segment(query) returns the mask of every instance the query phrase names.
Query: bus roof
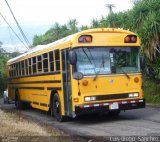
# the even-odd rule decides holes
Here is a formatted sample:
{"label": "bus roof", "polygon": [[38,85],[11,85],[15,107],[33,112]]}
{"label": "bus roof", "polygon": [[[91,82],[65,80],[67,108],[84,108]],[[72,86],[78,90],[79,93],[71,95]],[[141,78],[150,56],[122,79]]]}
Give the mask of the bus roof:
{"label": "bus roof", "polygon": [[54,47],[59,44],[62,44],[73,40],[71,39],[75,39],[73,38],[75,37],[82,34],[92,33],[103,32],[112,32],[121,33],[132,34],[136,34],[127,30],[112,28],[97,28],[95,29],[91,29],[79,32],[68,36],[59,40],[53,42],[46,45],[39,45],[29,50],[25,53],[18,56],[9,60],[7,63],[9,64],[18,60],[24,57],[40,51]]}

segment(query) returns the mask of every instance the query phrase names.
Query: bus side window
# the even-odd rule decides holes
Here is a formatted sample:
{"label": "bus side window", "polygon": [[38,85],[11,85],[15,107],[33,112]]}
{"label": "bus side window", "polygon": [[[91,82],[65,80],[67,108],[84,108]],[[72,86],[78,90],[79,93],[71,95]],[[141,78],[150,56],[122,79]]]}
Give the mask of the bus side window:
{"label": "bus side window", "polygon": [[28,60],[26,58],[25,63],[25,74],[28,75]]}
{"label": "bus side window", "polygon": [[53,51],[49,52],[49,59],[50,67],[50,71],[54,71],[54,60]]}
{"label": "bus side window", "polygon": [[24,61],[25,60],[21,61],[22,71],[22,76],[26,75],[25,74],[25,70]]}
{"label": "bus side window", "polygon": [[17,69],[17,78],[19,75],[19,63],[17,61],[16,65],[17,67],[16,71]]}
{"label": "bus side window", "polygon": [[44,53],[43,56],[43,72],[48,72],[48,53]]}
{"label": "bus side window", "polygon": [[59,71],[60,69],[60,63],[59,50],[56,50],[54,51],[55,59],[56,71]]}
{"label": "bus side window", "polygon": [[15,67],[15,76],[18,77],[18,64],[16,62]]}
{"label": "bus side window", "polygon": [[32,71],[34,75],[36,72],[36,57],[32,57]]}
{"label": "bus side window", "polygon": [[32,62],[31,58],[28,59],[29,67],[29,75],[33,74],[32,73]]}
{"label": "bus side window", "polygon": [[15,64],[13,64],[12,67],[12,77],[15,77]]}
{"label": "bus side window", "polygon": [[19,64],[18,66],[19,68],[18,67],[19,72],[19,76],[21,76],[21,62],[17,63]]}
{"label": "bus side window", "polygon": [[42,72],[42,56],[40,55],[38,56],[37,57],[37,66],[38,72]]}
{"label": "bus side window", "polygon": [[9,73],[11,79],[12,76],[12,66],[10,64],[9,69]]}

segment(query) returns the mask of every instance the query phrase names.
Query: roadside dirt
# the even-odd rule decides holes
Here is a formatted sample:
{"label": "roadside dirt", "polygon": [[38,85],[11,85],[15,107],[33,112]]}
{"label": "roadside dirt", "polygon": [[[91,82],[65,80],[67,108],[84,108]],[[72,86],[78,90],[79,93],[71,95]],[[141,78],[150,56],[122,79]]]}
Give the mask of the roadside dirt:
{"label": "roadside dirt", "polygon": [[53,128],[55,127],[50,127],[44,124],[37,122],[34,120],[29,120],[28,118],[24,118],[24,117],[21,113],[17,111],[18,112],[13,112],[5,110],[0,109],[0,136],[67,136],[67,135],[57,129]]}
{"label": "roadside dirt", "polygon": [[[38,142],[76,142],[88,142],[89,138],[85,138],[77,136],[71,136],[71,135],[64,132],[63,131],[56,128],[52,125],[48,124],[44,121],[43,120],[35,119],[34,117],[30,117],[20,112],[22,111],[16,110],[13,106],[11,110],[10,105],[3,105],[1,98],[0,101],[0,142],[2,141],[9,142],[7,141],[22,142]],[[6,106],[8,107],[3,107]]]}

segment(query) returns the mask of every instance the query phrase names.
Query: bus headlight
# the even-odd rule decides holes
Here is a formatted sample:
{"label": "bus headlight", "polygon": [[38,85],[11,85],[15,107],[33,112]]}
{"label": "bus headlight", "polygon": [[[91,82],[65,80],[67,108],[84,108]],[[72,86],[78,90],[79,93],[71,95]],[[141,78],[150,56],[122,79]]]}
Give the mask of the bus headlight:
{"label": "bus headlight", "polygon": [[96,99],[96,97],[85,97],[85,101],[95,101]]}
{"label": "bus headlight", "polygon": [[127,97],[131,98],[134,98],[139,96],[139,93],[131,93],[127,95],[129,96]]}

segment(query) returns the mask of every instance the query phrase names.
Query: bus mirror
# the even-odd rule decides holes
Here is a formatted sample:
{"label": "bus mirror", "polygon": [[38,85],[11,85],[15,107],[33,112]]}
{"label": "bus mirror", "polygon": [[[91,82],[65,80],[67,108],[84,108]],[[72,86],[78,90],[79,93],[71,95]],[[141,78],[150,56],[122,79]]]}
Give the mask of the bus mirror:
{"label": "bus mirror", "polygon": [[71,50],[69,53],[69,60],[71,65],[75,65],[77,61],[77,55],[75,51]]}
{"label": "bus mirror", "polygon": [[77,80],[81,80],[83,78],[83,74],[80,72],[77,72],[73,73],[73,78]]}
{"label": "bus mirror", "polygon": [[145,59],[143,55],[141,58],[140,56],[140,66],[142,71],[144,71],[145,67]]}

